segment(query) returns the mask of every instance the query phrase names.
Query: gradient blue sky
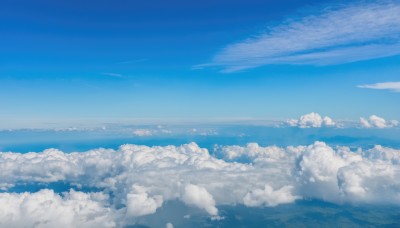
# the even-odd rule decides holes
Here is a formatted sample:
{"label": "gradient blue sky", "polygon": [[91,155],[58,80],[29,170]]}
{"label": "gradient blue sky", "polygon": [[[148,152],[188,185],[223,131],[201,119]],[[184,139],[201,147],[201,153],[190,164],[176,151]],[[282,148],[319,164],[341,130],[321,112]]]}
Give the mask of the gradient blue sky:
{"label": "gradient blue sky", "polygon": [[[388,119],[400,119],[400,95],[398,85],[377,90],[357,87],[364,84],[371,88],[381,88],[376,83],[400,81],[400,48],[399,1],[345,1],[340,4],[336,1],[295,1],[291,0],[253,1],[194,1],[180,0],[166,1],[160,0],[138,1],[127,0],[65,1],[41,0],[35,1],[3,0],[0,4],[0,115],[2,127],[17,127],[86,122],[128,122],[137,119],[155,119],[164,121],[234,119],[246,118],[279,120],[296,117],[313,111],[339,119],[357,119],[361,116],[378,115]],[[349,19],[343,28],[343,21],[335,21],[353,14],[361,10],[371,21]],[[356,28],[373,32],[345,32]],[[320,31],[330,19],[331,23],[326,31]],[[378,14],[387,15],[386,21]],[[311,58],[303,54],[313,54]]]}

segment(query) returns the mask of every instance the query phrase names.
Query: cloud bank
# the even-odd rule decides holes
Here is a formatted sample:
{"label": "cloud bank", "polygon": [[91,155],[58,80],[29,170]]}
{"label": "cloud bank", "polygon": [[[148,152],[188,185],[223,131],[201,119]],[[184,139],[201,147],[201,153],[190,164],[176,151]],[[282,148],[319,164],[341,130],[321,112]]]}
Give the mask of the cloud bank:
{"label": "cloud bank", "polygon": [[[12,191],[14,186],[38,183],[45,184],[63,182],[75,187],[75,190],[60,194],[48,189],[44,189],[34,193],[0,193],[0,226],[34,226],[51,227],[58,223],[67,227],[75,226],[82,227],[121,227],[133,224],[142,216],[154,213],[167,201],[177,200],[203,211],[212,218],[220,218],[219,206],[242,204],[249,207],[270,207],[290,203],[306,198],[316,199],[334,203],[392,204],[400,205],[400,150],[379,146],[366,150],[358,149],[352,150],[347,147],[331,147],[322,142],[316,142],[312,145],[282,148],[274,146],[262,147],[255,143],[244,146],[227,146],[217,147],[212,155],[206,150],[193,143],[180,146],[151,147],[134,145],[123,145],[118,150],[104,149],[96,149],[85,152],[66,153],[52,148],[39,153],[24,153],[0,152],[0,183],[3,191]],[[83,188],[92,190],[83,192]]]}
{"label": "cloud bank", "polygon": [[320,65],[332,65],[391,56],[400,54],[400,5],[398,1],[384,1],[364,2],[356,4],[343,5],[322,9],[317,12],[302,17],[290,18],[277,25],[269,27],[264,33],[240,42],[229,45],[216,55],[211,63],[195,66],[198,68],[210,66],[218,66],[224,68],[223,72],[233,72],[245,69],[271,64]]}

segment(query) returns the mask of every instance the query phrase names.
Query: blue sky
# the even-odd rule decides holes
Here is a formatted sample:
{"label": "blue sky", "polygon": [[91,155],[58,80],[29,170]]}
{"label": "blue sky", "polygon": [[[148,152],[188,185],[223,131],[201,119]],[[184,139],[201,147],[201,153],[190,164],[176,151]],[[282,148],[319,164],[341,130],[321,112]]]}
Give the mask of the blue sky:
{"label": "blue sky", "polygon": [[55,124],[89,122],[98,123],[156,119],[168,122],[173,120],[258,119],[278,120],[297,117],[305,113],[316,112],[338,119],[356,119],[374,114],[390,119],[400,119],[399,91],[400,71],[400,1],[323,1],[208,1],[169,1],[153,0],[144,2],[132,1],[18,1],[4,0],[0,6],[0,89],[0,115],[3,127],[45,126]]}

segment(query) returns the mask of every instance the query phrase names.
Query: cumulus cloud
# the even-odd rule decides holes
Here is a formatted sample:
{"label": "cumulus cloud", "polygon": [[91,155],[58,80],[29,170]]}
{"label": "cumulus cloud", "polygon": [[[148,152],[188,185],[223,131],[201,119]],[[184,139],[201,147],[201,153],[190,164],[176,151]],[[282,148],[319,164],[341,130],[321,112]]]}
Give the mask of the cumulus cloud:
{"label": "cumulus cloud", "polygon": [[335,203],[382,203],[400,205],[400,150],[378,146],[365,150],[360,148],[353,150],[347,147],[331,147],[322,142],[316,142],[308,146],[284,147],[271,146],[263,147],[254,142],[245,146],[218,146],[213,154],[193,143],[177,146],[152,147],[135,145],[122,145],[118,150],[106,149],[96,149],[84,152],[65,153],[54,149],[49,149],[39,153],[24,153],[0,152],[0,181],[3,191],[8,191],[22,183],[26,184],[39,183],[45,186],[50,183],[63,182],[73,186],[89,189],[96,189],[97,193],[72,191],[58,195],[51,190],[44,190],[34,193],[0,193],[0,225],[11,227],[38,224],[53,226],[57,223],[69,227],[108,227],[121,227],[135,223],[140,216],[154,213],[168,201],[178,200],[200,209],[213,218],[218,218],[219,212],[218,207],[222,205],[233,205],[242,204],[249,207],[270,206],[291,203],[303,198],[317,199]]}
{"label": "cumulus cloud", "polygon": [[285,122],[289,125],[303,128],[313,128],[328,127],[332,127],[336,126],[336,123],[329,117],[328,116],[322,117],[317,113],[313,112],[309,113],[302,116],[297,120],[295,119],[291,119]]}
{"label": "cumulus cloud", "polygon": [[266,206],[271,207],[276,206],[280,204],[291,203],[300,198],[299,196],[293,196],[291,192],[293,186],[283,186],[282,188],[275,190],[269,185],[265,185],[265,189],[256,189],[246,194],[243,200],[244,205],[251,207]]}
{"label": "cumulus cloud", "polygon": [[388,90],[394,92],[400,92],[400,82],[382,82],[384,83],[379,83],[363,85],[359,85],[358,88],[374,89],[379,90]]}
{"label": "cumulus cloud", "polygon": [[[315,145],[283,148],[275,147],[261,147],[255,144],[246,147],[230,146],[222,148],[222,153],[235,160],[245,157],[252,161],[254,167],[264,167],[268,165],[276,173],[282,178],[268,182],[272,184],[284,180],[289,180],[283,189],[286,191],[277,191],[278,188],[267,186],[263,189],[252,190],[245,197],[243,202],[249,206],[274,205],[267,199],[286,199],[294,201],[298,197],[318,199],[336,203],[346,202],[371,203],[386,203],[398,205],[400,203],[399,192],[400,182],[398,178],[400,174],[400,150],[378,146],[364,151],[360,148],[354,151],[346,147],[332,148],[321,142],[316,142]],[[273,192],[281,194],[272,198],[264,196],[264,192],[271,196]]]}
{"label": "cumulus cloud", "polygon": [[368,2],[363,1],[357,4],[350,4],[319,9],[308,15],[289,18],[276,25],[268,27],[264,33],[230,45],[216,55],[210,63],[196,66],[195,69],[209,66],[218,66],[224,68],[223,72],[233,72],[269,64],[327,65],[338,64],[391,56],[400,54],[400,14],[400,5],[398,1],[382,1]]}
{"label": "cumulus cloud", "polygon": [[51,190],[42,190],[35,193],[0,193],[0,226],[3,227],[86,227],[116,227],[114,211],[107,207],[105,202],[108,196],[101,193],[86,193],[71,191],[61,196],[55,193]]}
{"label": "cumulus cloud", "polygon": [[147,193],[145,188],[142,186],[133,185],[133,192],[127,194],[127,204],[126,202],[127,210],[127,216],[134,216],[134,217],[146,215],[155,213],[157,209],[158,208],[162,205],[163,201],[163,197],[160,195],[156,195],[152,197],[149,197]]}
{"label": "cumulus cloud", "polygon": [[360,120],[360,126],[364,128],[388,128],[395,127],[399,125],[399,123],[397,120],[393,120],[387,121],[383,118],[375,115],[371,115],[368,119],[361,117]]}
{"label": "cumulus cloud", "polygon": [[195,206],[205,210],[208,213],[215,216],[218,215],[218,210],[215,206],[215,200],[214,200],[212,195],[204,188],[200,186],[190,184],[185,187],[185,191],[183,196],[183,200],[186,204]]}

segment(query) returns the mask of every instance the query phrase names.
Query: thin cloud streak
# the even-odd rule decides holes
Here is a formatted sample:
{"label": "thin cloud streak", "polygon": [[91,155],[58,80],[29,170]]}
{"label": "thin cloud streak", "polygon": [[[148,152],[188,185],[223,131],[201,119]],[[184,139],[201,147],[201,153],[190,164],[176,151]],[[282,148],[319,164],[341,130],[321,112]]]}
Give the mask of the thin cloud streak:
{"label": "thin cloud streak", "polygon": [[116,73],[103,72],[102,75],[113,77],[119,78],[123,78],[124,76],[122,74]]}
{"label": "thin cloud streak", "polygon": [[146,58],[140,58],[142,59],[137,59],[125,61],[119,62],[116,64],[131,64],[144,62],[150,60]]}
{"label": "thin cloud streak", "polygon": [[192,68],[202,68],[212,66],[223,67],[222,71],[227,73],[272,64],[315,65],[333,65],[392,56],[400,54],[400,1],[383,1],[374,3],[355,4],[335,9],[325,9],[314,15],[310,15],[297,19],[289,19],[276,26],[269,28],[265,33],[238,43],[232,44],[225,48],[214,57],[211,63],[198,65]]}
{"label": "thin cloud streak", "polygon": [[356,87],[360,88],[372,89],[381,90],[388,90],[394,92],[400,92],[400,82],[384,82],[380,83],[370,84],[364,85],[360,85]]}

